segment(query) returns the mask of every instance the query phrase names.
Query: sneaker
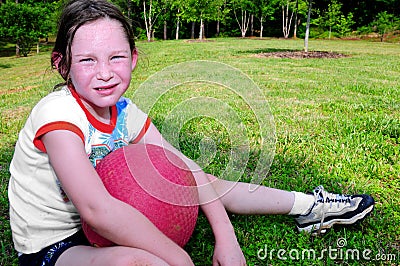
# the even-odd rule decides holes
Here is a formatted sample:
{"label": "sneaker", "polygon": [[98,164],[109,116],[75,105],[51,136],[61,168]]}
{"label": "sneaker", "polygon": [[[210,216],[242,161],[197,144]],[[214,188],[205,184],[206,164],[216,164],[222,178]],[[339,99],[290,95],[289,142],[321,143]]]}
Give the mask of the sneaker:
{"label": "sneaker", "polygon": [[297,215],[295,218],[296,225],[299,231],[305,231],[315,235],[324,233],[335,224],[339,224],[350,225],[362,219],[373,210],[374,200],[371,196],[362,194],[363,195],[345,195],[329,193],[324,190],[323,186],[319,186],[313,190],[315,201],[308,213],[303,215]]}

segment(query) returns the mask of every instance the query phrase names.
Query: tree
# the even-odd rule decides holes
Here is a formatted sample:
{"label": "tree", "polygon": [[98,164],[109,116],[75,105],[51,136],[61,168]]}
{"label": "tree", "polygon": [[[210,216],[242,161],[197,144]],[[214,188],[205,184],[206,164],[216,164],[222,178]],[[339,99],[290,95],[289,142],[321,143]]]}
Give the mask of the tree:
{"label": "tree", "polygon": [[381,42],[383,42],[385,34],[386,34],[388,30],[391,30],[395,28],[394,23],[394,16],[391,14],[389,14],[385,11],[377,14],[373,22],[371,23],[372,27],[376,29],[380,36]]}
{"label": "tree", "polygon": [[225,23],[228,16],[230,12],[230,10],[227,3],[227,0],[223,0],[220,6],[218,6],[217,14],[216,18],[217,22],[216,35],[219,36],[220,32],[220,25],[221,23]]}
{"label": "tree", "polygon": [[[251,12],[255,10],[254,2],[249,0],[232,0],[232,4],[235,18],[238,24],[243,38],[245,37],[248,30],[251,14]],[[240,16],[238,19],[237,12],[238,11],[240,12]]]}
{"label": "tree", "polygon": [[256,0],[255,3],[256,10],[256,14],[259,19],[260,23],[260,38],[263,38],[264,24],[263,26],[264,21],[274,19],[274,14],[276,11],[277,6],[278,8],[278,1],[280,0]]}
{"label": "tree", "polygon": [[[293,16],[295,12],[294,11],[293,4],[290,0],[286,0],[282,2],[282,29],[284,37],[284,38],[288,38],[290,32],[292,21]],[[290,19],[289,17],[290,15]]]}
{"label": "tree", "polygon": [[314,0],[308,0],[308,13],[307,17],[306,30],[304,44],[304,50],[307,54],[308,50],[308,42],[309,38],[310,22],[312,6],[312,1]]}
{"label": "tree", "polygon": [[142,5],[139,2],[130,0],[113,0],[112,2],[117,5],[126,17],[131,20],[134,13],[134,9],[140,10],[139,9],[139,5]]}
{"label": "tree", "polygon": [[223,0],[189,0],[185,1],[182,1],[182,17],[187,21],[192,23],[193,26],[195,22],[200,22],[199,39],[202,40],[205,36],[205,29],[204,25],[205,21],[217,20],[219,15],[220,8],[224,5],[225,1]]}
{"label": "tree", "polygon": [[344,36],[353,30],[351,28],[354,24],[353,17],[353,13],[349,12],[346,17],[342,11],[342,3],[339,3],[338,0],[333,0],[328,6],[325,12],[319,15],[317,19],[314,20],[314,24],[325,30],[327,29],[329,32],[328,38],[331,39],[332,33],[336,33],[340,37]]}
{"label": "tree", "polygon": [[340,16],[338,22],[335,26],[335,30],[338,32],[340,37],[346,36],[346,35],[352,31],[352,29],[351,28],[354,23],[353,19],[353,15],[351,12],[346,15],[345,17],[342,13]]}
{"label": "tree", "polygon": [[329,28],[329,39],[331,39],[332,27],[333,27],[337,24],[339,19],[342,14],[341,9],[342,5],[335,0],[331,0],[333,1],[328,5],[328,10],[326,16],[326,24]]}
{"label": "tree", "polygon": [[294,25],[294,29],[293,38],[297,39],[295,38],[297,38],[297,34],[298,18],[298,8],[299,10],[298,5],[299,7],[298,2],[298,0],[296,0],[295,7],[295,17],[294,21],[295,21]]}
{"label": "tree", "polygon": [[34,44],[38,42],[39,38],[47,37],[47,34],[51,31],[52,25],[50,16],[51,12],[45,5],[38,5],[32,6],[26,3],[17,3],[9,1],[0,5],[0,37],[10,39],[16,43],[16,55],[20,56],[21,52],[25,56],[27,56]]}
{"label": "tree", "polygon": [[171,0],[170,5],[176,15],[176,26],[175,39],[177,40],[179,39],[179,35],[181,19],[182,2],[179,0]]}
{"label": "tree", "polygon": [[145,23],[147,40],[149,43],[153,38],[154,34],[154,30],[153,28],[156,21],[158,15],[157,4],[154,7],[153,2],[153,0],[143,0],[143,14]]}
{"label": "tree", "polygon": [[[198,1],[192,0],[186,1],[182,0],[181,3],[181,16],[185,21],[193,23],[192,24],[192,30],[191,37],[193,40],[194,36],[194,29],[195,23],[200,21],[201,19],[201,23],[203,23],[202,13],[201,8],[201,3]],[[199,39],[203,39],[203,35],[202,34],[203,32],[202,25],[200,27]]]}

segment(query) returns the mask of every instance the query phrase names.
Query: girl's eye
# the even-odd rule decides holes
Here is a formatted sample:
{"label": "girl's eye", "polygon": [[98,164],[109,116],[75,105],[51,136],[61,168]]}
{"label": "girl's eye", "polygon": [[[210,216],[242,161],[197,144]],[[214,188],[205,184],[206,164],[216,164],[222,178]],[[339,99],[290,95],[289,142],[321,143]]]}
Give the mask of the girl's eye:
{"label": "girl's eye", "polygon": [[87,62],[91,62],[94,60],[90,58],[84,58],[79,61],[85,63]]}
{"label": "girl's eye", "polygon": [[119,60],[124,58],[124,56],[114,56],[110,59],[115,60]]}

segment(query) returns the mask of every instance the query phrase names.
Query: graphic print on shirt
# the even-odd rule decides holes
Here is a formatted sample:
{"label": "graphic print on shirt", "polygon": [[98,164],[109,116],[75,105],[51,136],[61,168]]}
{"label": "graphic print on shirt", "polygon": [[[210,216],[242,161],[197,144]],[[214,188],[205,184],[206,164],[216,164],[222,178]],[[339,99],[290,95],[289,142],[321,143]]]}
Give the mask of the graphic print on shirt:
{"label": "graphic print on shirt", "polygon": [[116,104],[118,115],[115,127],[112,133],[110,134],[102,132],[95,128],[93,125],[89,124],[89,135],[87,141],[90,146],[91,144],[91,151],[88,157],[94,167],[96,167],[97,163],[107,155],[111,152],[121,147],[129,145],[129,136],[126,121],[126,113],[127,101],[121,101]]}

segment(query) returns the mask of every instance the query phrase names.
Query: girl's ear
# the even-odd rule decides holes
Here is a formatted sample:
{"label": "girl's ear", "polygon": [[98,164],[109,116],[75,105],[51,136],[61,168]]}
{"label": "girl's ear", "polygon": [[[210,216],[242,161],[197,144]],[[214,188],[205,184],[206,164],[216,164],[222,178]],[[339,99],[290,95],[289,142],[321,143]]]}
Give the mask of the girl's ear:
{"label": "girl's ear", "polygon": [[132,54],[132,72],[135,68],[137,63],[138,55],[137,49],[135,49],[137,48],[133,49]]}
{"label": "girl's ear", "polygon": [[51,57],[52,64],[54,68],[58,71],[62,78],[67,81],[68,78],[64,67],[61,65],[60,64],[63,57],[61,53],[57,52],[52,52]]}
{"label": "girl's ear", "polygon": [[62,58],[62,55],[58,52],[53,52],[51,56],[52,62],[53,62],[53,66],[59,71],[59,64]]}

